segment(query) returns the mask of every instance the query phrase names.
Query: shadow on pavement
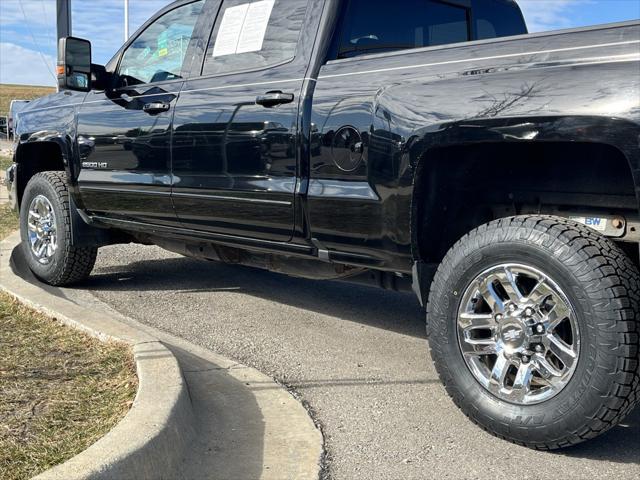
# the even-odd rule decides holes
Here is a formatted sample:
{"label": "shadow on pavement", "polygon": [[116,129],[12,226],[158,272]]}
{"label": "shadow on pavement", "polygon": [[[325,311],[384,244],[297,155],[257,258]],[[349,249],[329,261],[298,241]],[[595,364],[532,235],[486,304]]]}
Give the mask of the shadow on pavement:
{"label": "shadow on pavement", "polygon": [[82,287],[92,290],[129,291],[169,291],[183,293],[224,291],[246,294],[287,305],[420,338],[426,338],[424,312],[413,294],[386,291],[375,288],[335,281],[319,281],[297,278],[242,266],[228,265],[185,258],[154,259],[114,267],[98,269]]}
{"label": "shadow on pavement", "polygon": [[177,356],[187,383],[196,421],[196,432],[195,439],[183,464],[183,469],[180,473],[181,478],[194,480],[204,478],[235,478],[258,479],[263,473],[263,459],[265,430],[263,416],[254,396],[244,383],[232,378],[226,368],[222,368],[208,360],[167,343],[167,347]]}

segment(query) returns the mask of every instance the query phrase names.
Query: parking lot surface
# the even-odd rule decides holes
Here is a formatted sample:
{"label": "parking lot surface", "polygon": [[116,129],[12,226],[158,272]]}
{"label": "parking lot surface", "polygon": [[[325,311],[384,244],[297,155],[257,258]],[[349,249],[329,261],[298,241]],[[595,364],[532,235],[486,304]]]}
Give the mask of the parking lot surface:
{"label": "parking lot surface", "polygon": [[426,343],[423,312],[414,296],[342,283],[297,279],[258,270],[189,259],[152,247],[130,245],[101,248],[95,272],[85,285],[96,297],[131,317],[256,368],[287,385],[304,402],[324,431],[327,452],[324,475],[331,479],[557,479],[640,479],[640,407],[621,425],[596,440],[556,453],[536,452],[492,437],[470,422],[449,400],[432,367]]}

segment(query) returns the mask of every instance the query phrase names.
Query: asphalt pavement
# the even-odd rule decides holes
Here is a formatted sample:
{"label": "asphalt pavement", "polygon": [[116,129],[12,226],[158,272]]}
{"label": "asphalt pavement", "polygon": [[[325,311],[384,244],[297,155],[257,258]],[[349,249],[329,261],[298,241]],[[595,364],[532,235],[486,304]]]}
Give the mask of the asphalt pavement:
{"label": "asphalt pavement", "polygon": [[555,453],[533,451],[492,437],[470,422],[450,401],[437,377],[428,354],[424,324],[424,312],[411,294],[394,293],[345,283],[304,280],[253,269],[185,258],[154,247],[127,245],[102,248],[93,275],[83,288],[125,315],[253,367],[289,386],[308,408],[323,430],[327,449],[325,477],[336,480],[369,479],[596,479],[637,480],[640,476],[640,407],[622,424],[596,440]]}

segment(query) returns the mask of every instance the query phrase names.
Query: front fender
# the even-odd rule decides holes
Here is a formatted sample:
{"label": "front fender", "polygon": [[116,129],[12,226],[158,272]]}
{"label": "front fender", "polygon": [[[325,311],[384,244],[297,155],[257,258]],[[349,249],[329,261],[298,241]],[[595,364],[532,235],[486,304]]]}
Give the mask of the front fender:
{"label": "front fender", "polygon": [[23,146],[35,143],[47,142],[56,144],[59,148],[66,166],[73,167],[74,161],[77,157],[77,109],[83,102],[87,94],[80,92],[64,91],[38,99],[29,104],[27,108],[21,112],[16,131],[16,152]]}
{"label": "front fender", "polygon": [[[72,195],[78,197],[75,189],[78,167],[78,151],[76,134],[77,128],[77,109],[82,103],[86,95],[85,93],[66,91],[50,95],[31,102],[27,108],[21,112],[16,130],[15,143],[15,161],[18,165],[15,177],[17,183],[16,190],[19,199],[20,193],[31,175],[35,172],[47,169],[65,170]],[[56,164],[52,165],[52,159],[44,157],[43,152],[48,154],[55,150],[59,157]],[[27,162],[31,163],[27,169]]]}
{"label": "front fender", "polygon": [[97,228],[88,224],[87,219],[82,213],[83,206],[77,187],[77,179],[79,171],[79,155],[77,137],[77,108],[81,103],[85,94],[64,92],[40,99],[21,113],[16,135],[14,163],[8,176],[12,201],[17,208],[23,191],[31,176],[37,172],[49,170],[65,170],[70,198],[72,244],[76,246],[97,246],[111,243],[109,231]]}

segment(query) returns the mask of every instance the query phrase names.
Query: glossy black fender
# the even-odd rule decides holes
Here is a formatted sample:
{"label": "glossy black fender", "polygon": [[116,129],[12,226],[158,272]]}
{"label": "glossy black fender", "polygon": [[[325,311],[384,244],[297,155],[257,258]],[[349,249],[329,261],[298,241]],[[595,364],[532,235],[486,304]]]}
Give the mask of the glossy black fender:
{"label": "glossy black fender", "polygon": [[[86,94],[77,92],[64,91],[41,98],[30,103],[21,114],[15,138],[15,160],[18,165],[18,171],[27,167],[27,163],[32,163],[38,170],[38,166],[52,160],[35,153],[44,151],[53,152],[61,157],[62,165],[67,174],[70,186],[74,184],[75,174],[75,167],[77,156],[76,121],[77,107],[81,104]],[[20,185],[18,191],[20,192],[24,185]]]}
{"label": "glossy black fender", "polygon": [[[426,170],[431,162],[431,154],[435,149],[456,146],[471,146],[489,143],[518,143],[531,144],[545,142],[587,143],[608,145],[620,151],[628,161],[630,173],[634,178],[638,208],[640,213],[640,147],[636,139],[640,139],[640,125],[627,119],[601,116],[581,116],[519,117],[510,117],[483,119],[479,118],[436,125],[437,129],[427,128],[414,132],[409,141],[410,161],[414,168],[413,192],[411,209],[412,241],[412,250],[414,259],[419,259],[419,242],[417,225],[423,214],[421,201],[430,185]],[[580,169],[580,160],[575,158],[576,164],[575,168]],[[452,168],[455,168],[455,159],[451,159]]]}
{"label": "glossy black fender", "polygon": [[17,210],[20,206],[22,193],[32,175],[40,171],[53,170],[65,170],[70,196],[71,214],[72,244],[76,246],[94,246],[112,243],[108,231],[90,226],[90,218],[82,213],[82,202],[77,189],[77,178],[79,171],[79,149],[76,131],[76,115],[78,106],[82,103],[86,94],[77,92],[64,91],[35,100],[21,113],[18,127],[16,131],[14,148],[15,154],[14,180],[10,188],[12,201]]}

